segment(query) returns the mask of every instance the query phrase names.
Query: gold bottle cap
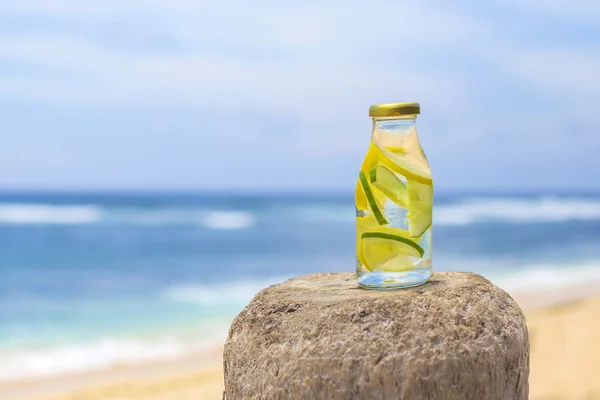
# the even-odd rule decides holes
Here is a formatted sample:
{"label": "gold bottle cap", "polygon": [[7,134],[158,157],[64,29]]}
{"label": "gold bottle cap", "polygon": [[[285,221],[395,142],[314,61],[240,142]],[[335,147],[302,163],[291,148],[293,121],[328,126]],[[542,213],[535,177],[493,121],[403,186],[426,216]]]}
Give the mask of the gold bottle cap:
{"label": "gold bottle cap", "polygon": [[416,102],[403,102],[401,103],[393,103],[372,105],[369,109],[369,117],[385,117],[400,116],[420,114],[420,104]]}

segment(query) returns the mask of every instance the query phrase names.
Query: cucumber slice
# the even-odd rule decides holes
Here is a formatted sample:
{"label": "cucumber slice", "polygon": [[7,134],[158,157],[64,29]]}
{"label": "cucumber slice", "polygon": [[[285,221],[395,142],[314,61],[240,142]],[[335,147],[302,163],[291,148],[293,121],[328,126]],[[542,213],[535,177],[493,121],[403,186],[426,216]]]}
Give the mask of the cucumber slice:
{"label": "cucumber slice", "polygon": [[[393,233],[373,231],[366,232],[361,235],[360,246],[361,244],[361,261],[370,272],[376,269],[385,270],[404,270],[411,269],[413,265],[410,261],[410,257],[421,258],[425,251],[415,242],[406,237],[409,232],[397,230],[401,232]],[[402,234],[398,233],[406,232]]]}
{"label": "cucumber slice", "polygon": [[370,151],[377,155],[378,160],[390,169],[404,176],[409,179],[425,184],[432,184],[432,179],[430,171],[424,170],[414,165],[411,165],[401,153],[395,153],[378,147],[373,143],[371,143]]}
{"label": "cucumber slice", "polygon": [[388,198],[401,207],[408,208],[409,201],[408,191],[405,185],[394,173],[384,166],[379,166],[374,168],[370,172],[370,180],[373,186],[385,194]]}
{"label": "cucumber slice", "polygon": [[386,225],[389,223],[383,214],[382,207],[379,205],[374,196],[364,172],[360,171],[359,175],[359,179],[363,190],[368,202],[369,206],[377,221],[381,225]]}
{"label": "cucumber slice", "polygon": [[424,184],[414,181],[409,180],[407,183],[409,202],[407,217],[409,224],[410,237],[420,237],[431,226],[432,222],[433,190],[433,186],[429,184]]}

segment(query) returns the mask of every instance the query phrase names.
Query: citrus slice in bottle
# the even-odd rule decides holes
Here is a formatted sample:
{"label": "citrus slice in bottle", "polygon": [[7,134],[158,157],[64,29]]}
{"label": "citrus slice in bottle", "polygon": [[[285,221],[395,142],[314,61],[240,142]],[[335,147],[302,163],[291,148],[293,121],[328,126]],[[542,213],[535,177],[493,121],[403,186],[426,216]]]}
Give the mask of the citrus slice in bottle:
{"label": "citrus slice in bottle", "polygon": [[378,147],[372,142],[369,149],[369,152],[373,152],[377,157],[379,161],[393,171],[417,182],[425,184],[432,184],[432,177],[430,171],[421,168],[415,165],[413,165],[404,157],[402,153],[395,153]]}
{"label": "citrus slice in bottle", "polygon": [[372,226],[364,232],[377,233],[391,235],[395,235],[403,237],[413,242],[417,243],[417,244],[421,242],[422,238],[418,237],[416,238],[411,236],[409,231],[403,229],[395,228],[387,226]]}
{"label": "citrus slice in bottle", "polygon": [[406,153],[406,149],[404,147],[394,146],[388,146],[384,147],[384,149],[390,152],[397,154],[402,154]]}
{"label": "citrus slice in bottle", "polygon": [[363,217],[356,217],[356,256],[359,261],[365,266],[364,258],[362,255],[362,247],[360,244],[360,240],[362,233],[379,227],[379,224],[376,219],[373,213],[369,213],[369,214]]}
{"label": "citrus slice in bottle", "polygon": [[415,266],[408,255],[401,254],[394,257],[379,267],[380,270],[387,272],[400,272],[407,271],[415,268]]}
{"label": "citrus slice in bottle", "polygon": [[361,256],[364,262],[365,267],[371,271],[381,268],[385,263],[400,255],[419,258],[423,256],[424,252],[423,248],[414,241],[408,238],[409,233],[398,229],[389,228],[385,231],[377,231],[379,230],[364,232],[361,236],[360,244],[361,246]]}
{"label": "citrus slice in bottle", "polygon": [[371,189],[367,178],[364,172],[360,170],[359,176],[359,180],[365,195],[370,209],[374,215],[377,221],[381,225],[386,225],[389,223],[385,217],[383,213],[383,207],[378,202],[375,197]]}
{"label": "citrus slice in bottle", "polygon": [[[378,154],[374,151],[372,146],[370,146],[367,152],[364,160],[360,170],[368,177],[370,170],[378,164]],[[361,190],[361,183],[359,178],[357,181],[355,196],[356,208],[359,210],[369,210],[369,203],[367,198],[363,190]],[[377,203],[381,206],[385,205],[386,198],[385,194],[378,192],[371,191]]]}
{"label": "citrus slice in bottle", "polygon": [[407,183],[407,188],[409,200],[409,205],[407,214],[410,236],[414,238],[422,236],[425,231],[431,226],[432,222],[433,188],[433,186],[429,184],[423,184],[409,179]]}
{"label": "citrus slice in bottle", "polygon": [[406,208],[408,207],[409,201],[408,191],[405,184],[391,171],[384,166],[377,166],[371,170],[369,175],[372,185],[386,195],[388,198],[401,207]]}
{"label": "citrus slice in bottle", "polygon": [[357,180],[355,195],[355,200],[356,208],[359,210],[367,210],[368,208],[368,201],[364,191],[361,184],[360,179]]}

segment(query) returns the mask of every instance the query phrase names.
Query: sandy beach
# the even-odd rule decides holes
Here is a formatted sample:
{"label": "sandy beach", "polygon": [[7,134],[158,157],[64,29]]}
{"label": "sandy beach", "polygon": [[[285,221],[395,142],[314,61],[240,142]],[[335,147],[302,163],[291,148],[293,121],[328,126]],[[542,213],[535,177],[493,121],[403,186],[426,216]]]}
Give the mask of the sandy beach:
{"label": "sandy beach", "polygon": [[222,347],[213,350],[189,355],[185,358],[156,363],[141,365],[116,367],[108,370],[14,382],[0,385],[0,400],[126,400],[130,399],[149,400],[175,399],[179,400],[196,399],[221,399],[223,390],[222,357]]}
{"label": "sandy beach", "polygon": [[[581,400],[600,399],[600,380],[597,375],[600,370],[600,321],[600,294],[597,286],[591,286],[533,294],[515,294],[515,298],[525,311],[528,321],[531,349],[530,400]],[[198,400],[222,399],[223,386],[221,348],[199,354],[191,354],[183,359],[138,366],[125,366],[103,371],[18,382],[0,385],[0,399],[5,400]]]}

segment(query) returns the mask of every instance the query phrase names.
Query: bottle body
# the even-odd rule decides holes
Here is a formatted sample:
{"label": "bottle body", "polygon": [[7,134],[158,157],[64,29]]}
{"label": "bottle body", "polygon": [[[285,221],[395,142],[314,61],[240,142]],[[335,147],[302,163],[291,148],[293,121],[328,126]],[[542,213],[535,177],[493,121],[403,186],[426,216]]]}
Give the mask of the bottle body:
{"label": "bottle body", "polygon": [[433,181],[428,161],[419,142],[416,126],[416,115],[390,117],[373,117],[373,131],[371,140],[357,180],[355,199],[356,203],[356,272],[359,285],[371,289],[392,289],[415,286],[425,283],[429,279],[432,269],[432,229]]}

